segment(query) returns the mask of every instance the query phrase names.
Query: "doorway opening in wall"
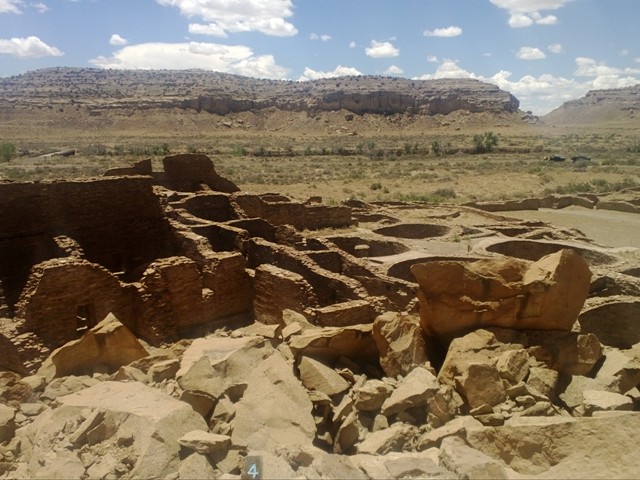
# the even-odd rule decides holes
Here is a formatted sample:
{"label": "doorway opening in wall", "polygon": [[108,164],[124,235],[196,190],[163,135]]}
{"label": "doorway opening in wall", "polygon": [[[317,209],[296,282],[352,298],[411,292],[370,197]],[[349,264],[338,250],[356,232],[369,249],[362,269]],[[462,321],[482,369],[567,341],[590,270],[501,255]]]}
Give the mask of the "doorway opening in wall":
{"label": "doorway opening in wall", "polygon": [[77,309],[76,318],[76,331],[79,336],[83,335],[85,332],[96,324],[95,313],[95,306],[92,304],[85,304],[81,305],[78,305]]}

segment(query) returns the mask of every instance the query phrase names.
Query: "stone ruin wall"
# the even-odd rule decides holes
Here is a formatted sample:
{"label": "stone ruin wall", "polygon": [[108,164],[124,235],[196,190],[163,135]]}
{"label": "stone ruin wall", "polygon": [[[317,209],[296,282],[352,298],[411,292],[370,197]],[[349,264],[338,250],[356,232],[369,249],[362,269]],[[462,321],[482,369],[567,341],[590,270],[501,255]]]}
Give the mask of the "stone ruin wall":
{"label": "stone ruin wall", "polygon": [[87,260],[104,266],[113,272],[124,272],[127,277],[135,276],[139,267],[156,258],[172,255],[173,251],[169,225],[165,218],[152,188],[151,177],[124,177],[99,180],[32,183],[10,183],[0,185],[0,278],[3,285],[8,306],[13,309],[28,278],[30,269],[33,265],[59,256],[59,249],[54,238],[61,235],[71,238],[81,246]]}
{"label": "stone ruin wall", "polygon": [[[405,310],[416,286],[371,272],[365,263],[325,241],[303,236],[297,229],[352,225],[351,208],[298,203],[282,195],[257,195],[213,191],[206,183],[196,192],[174,192],[153,185],[158,175],[148,176],[109,177],[97,180],[0,185],[0,213],[6,213],[0,234],[0,283],[4,288],[6,303],[18,336],[28,333],[43,344],[42,353],[75,339],[111,312],[138,336],[154,344],[178,339],[234,319],[247,319],[254,316],[266,323],[278,322],[285,307],[303,314],[312,322],[321,325],[349,325],[371,322],[384,309]],[[209,170],[200,157],[186,158],[187,172],[182,180],[195,187],[196,175]],[[141,161],[131,172],[140,173],[149,165]]]}

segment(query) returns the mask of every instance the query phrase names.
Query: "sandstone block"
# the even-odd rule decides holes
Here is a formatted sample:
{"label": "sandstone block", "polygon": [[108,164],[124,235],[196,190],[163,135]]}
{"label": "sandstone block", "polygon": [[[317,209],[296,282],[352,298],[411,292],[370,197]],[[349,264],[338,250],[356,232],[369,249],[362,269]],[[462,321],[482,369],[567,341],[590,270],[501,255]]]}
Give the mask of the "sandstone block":
{"label": "sandstone block", "polygon": [[629,397],[617,393],[600,391],[598,390],[583,390],[583,402],[585,413],[589,415],[596,411],[602,411],[633,410],[633,400]]}
{"label": "sandstone block", "polygon": [[200,454],[213,454],[227,450],[231,443],[231,439],[229,436],[216,434],[200,430],[193,430],[188,432],[178,439],[178,443],[182,446]]}
{"label": "sandstone block", "polygon": [[397,387],[392,393],[384,402],[381,408],[382,415],[390,416],[414,407],[426,406],[431,398],[439,391],[440,385],[436,377],[428,370],[422,367],[417,367],[399,382]]}
{"label": "sandstone block", "polygon": [[70,342],[55,350],[40,368],[38,374],[46,377],[48,381],[57,377],[87,373],[92,373],[95,368],[105,366],[111,371],[115,371],[120,367],[148,355],[146,350],[128,328],[123,325],[113,314],[109,314],[106,318],[85,333],[80,339]]}
{"label": "sandstone block", "polygon": [[4,405],[0,404],[0,444],[10,440],[14,435],[16,427],[15,420],[16,411],[14,408]]}
{"label": "sandstone block", "polygon": [[405,445],[408,445],[410,439],[414,432],[414,430],[411,426],[400,423],[397,423],[386,429],[371,433],[362,442],[357,445],[357,449],[358,453],[369,454],[376,454],[383,455],[389,452],[396,451],[402,451]]}
{"label": "sandstone block", "polygon": [[470,364],[468,370],[461,376],[456,379],[459,393],[466,398],[467,402],[471,408],[475,408],[485,405],[494,406],[506,400],[506,392],[501,378],[496,368],[489,364]]}
{"label": "sandstone block", "polygon": [[447,343],[457,336],[461,336],[471,330],[490,326],[519,329],[561,330],[570,331],[588,294],[591,273],[585,260],[573,250],[564,249],[532,263],[511,258],[479,260],[474,262],[450,261],[438,261],[416,264],[410,268],[420,286],[419,291],[421,325],[426,332]]}
{"label": "sandstone block", "polygon": [[373,324],[373,337],[380,353],[380,363],[387,376],[394,378],[400,375],[404,376],[417,366],[423,365],[428,361],[422,329],[420,328],[419,319],[408,315],[389,312],[377,317]]}
{"label": "sandstone block", "polygon": [[494,459],[482,452],[466,445],[464,441],[456,437],[446,437],[442,442],[440,453],[440,464],[457,475],[461,478],[472,479],[504,479],[508,478],[503,466],[500,462]]}
{"label": "sandstone block", "polygon": [[312,404],[304,388],[293,372],[293,369],[279,354],[275,353],[253,368],[246,380],[247,387],[241,399],[236,405],[236,413],[231,441],[235,446],[272,451],[281,446],[311,444],[316,432],[315,422],[311,413]]}
{"label": "sandstone block", "polygon": [[513,350],[502,353],[496,360],[496,368],[500,376],[505,379],[511,384],[516,384],[526,378],[529,372],[529,356],[525,349],[520,349],[518,350]]}
{"label": "sandstone block", "polygon": [[314,359],[306,356],[302,356],[298,365],[301,380],[304,386],[309,389],[318,391],[330,396],[343,392],[349,388],[350,384],[333,369]]}
{"label": "sandstone block", "polygon": [[380,380],[373,379],[367,381],[360,387],[354,388],[354,405],[358,410],[365,411],[376,411],[380,409],[385,401],[391,393],[392,389],[388,384]]}

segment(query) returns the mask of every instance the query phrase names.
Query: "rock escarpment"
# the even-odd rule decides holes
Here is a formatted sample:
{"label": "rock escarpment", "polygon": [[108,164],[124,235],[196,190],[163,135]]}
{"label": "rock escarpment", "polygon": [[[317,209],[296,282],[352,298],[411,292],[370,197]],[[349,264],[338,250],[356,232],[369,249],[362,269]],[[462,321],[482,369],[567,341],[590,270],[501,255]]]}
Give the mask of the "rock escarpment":
{"label": "rock escarpment", "polygon": [[255,79],[222,73],[196,70],[186,71],[127,71],[69,68],[54,68],[35,71],[0,80],[0,104],[7,107],[52,106],[84,106],[97,113],[106,109],[189,109],[223,115],[236,112],[254,111],[272,108],[281,110],[314,112],[347,110],[357,114],[371,113],[388,115],[402,113],[427,115],[446,114],[459,110],[497,114],[518,112],[519,102],[515,97],[493,85],[470,79],[413,80],[378,76],[353,76],[302,82]]}

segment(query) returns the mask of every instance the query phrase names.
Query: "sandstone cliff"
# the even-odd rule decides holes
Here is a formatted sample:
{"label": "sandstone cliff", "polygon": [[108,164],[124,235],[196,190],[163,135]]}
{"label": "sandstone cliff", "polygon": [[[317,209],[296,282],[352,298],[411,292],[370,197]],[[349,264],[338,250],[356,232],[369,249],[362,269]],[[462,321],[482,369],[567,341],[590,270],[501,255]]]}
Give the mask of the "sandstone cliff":
{"label": "sandstone cliff", "polygon": [[565,103],[542,118],[545,123],[564,124],[591,124],[607,122],[625,122],[640,123],[640,118],[637,114],[640,109],[640,83],[636,86],[616,89],[596,90],[589,91],[585,96]]}
{"label": "sandstone cliff", "polygon": [[22,75],[0,79],[0,105],[4,108],[84,106],[95,112],[109,108],[137,109],[166,108],[190,109],[223,115],[229,113],[273,108],[290,111],[332,111],[344,109],[357,114],[371,113],[388,115],[399,113],[409,113],[426,115],[447,114],[460,109],[471,112],[512,113],[518,111],[519,103],[515,97],[493,85],[469,79],[413,80],[380,76],[353,76],[305,82],[264,80],[202,70],[176,71],[125,71],[75,68],[51,68],[26,73]]}

